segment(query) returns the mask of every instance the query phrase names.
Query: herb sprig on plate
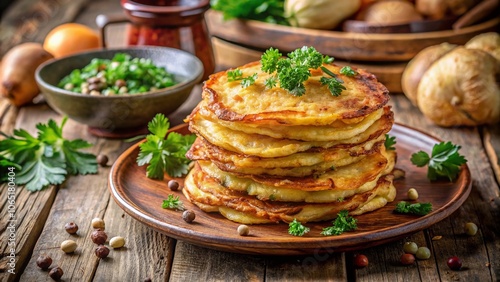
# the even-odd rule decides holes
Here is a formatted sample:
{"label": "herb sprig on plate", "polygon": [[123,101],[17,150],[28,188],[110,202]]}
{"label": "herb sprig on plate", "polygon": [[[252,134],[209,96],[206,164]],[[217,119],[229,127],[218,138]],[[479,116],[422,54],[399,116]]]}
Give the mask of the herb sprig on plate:
{"label": "herb sprig on plate", "polygon": [[357,219],[354,218],[348,215],[348,211],[346,210],[342,210],[337,214],[337,218],[333,221],[333,225],[329,227],[324,228],[321,234],[326,236],[339,235],[343,233],[343,232],[350,231],[357,229]]}
{"label": "herb sprig on plate", "polygon": [[185,155],[197,137],[193,134],[183,135],[175,132],[171,132],[167,135],[170,125],[168,119],[162,114],[157,114],[148,124],[148,129],[151,133],[146,136],[146,141],[139,145],[140,151],[136,161],[139,166],[147,165],[146,172],[147,177],[157,179],[163,179],[165,171],[170,177],[180,177],[187,173],[190,160],[187,159]]}
{"label": "herb sprig on plate", "polygon": [[432,211],[432,204],[430,203],[411,203],[404,201],[400,201],[396,206],[394,212],[404,214],[425,215]]}
{"label": "herb sprig on plate", "polygon": [[459,174],[461,165],[466,163],[467,161],[464,156],[460,155],[458,152],[461,147],[450,142],[441,142],[434,145],[432,150],[431,157],[427,152],[422,151],[412,154],[411,161],[415,166],[421,167],[428,166],[427,176],[429,180],[433,181],[445,176],[452,182]]}

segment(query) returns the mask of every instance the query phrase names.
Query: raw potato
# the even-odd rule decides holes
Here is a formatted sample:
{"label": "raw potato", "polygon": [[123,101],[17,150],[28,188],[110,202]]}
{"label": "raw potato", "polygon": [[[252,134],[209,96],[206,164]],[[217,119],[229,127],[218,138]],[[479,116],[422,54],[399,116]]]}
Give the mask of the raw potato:
{"label": "raw potato", "polygon": [[474,126],[487,123],[492,124],[500,121],[500,89],[496,79],[500,74],[500,65],[496,59],[488,53],[480,50],[457,47],[430,66],[423,76],[418,88],[418,106],[424,115],[440,126],[448,126],[463,125]]}
{"label": "raw potato", "polygon": [[402,90],[409,100],[415,105],[417,105],[417,89],[422,77],[427,70],[432,64],[443,56],[457,46],[457,45],[446,43],[442,43],[442,44],[431,46],[424,49],[417,54],[407,65],[403,73],[401,82],[402,86]]}
{"label": "raw potato", "polygon": [[369,6],[366,10],[364,16],[364,20],[369,23],[381,25],[403,24],[422,19],[422,17],[416,10],[413,4],[406,1],[394,0],[392,1],[385,1],[377,2]]}
{"label": "raw potato", "polygon": [[4,56],[0,65],[0,95],[9,99],[12,104],[19,107],[31,102],[40,92],[35,80],[35,72],[37,67],[44,62],[54,57],[52,55],[44,50],[41,44],[28,42],[18,45],[9,50]]}
{"label": "raw potato", "polygon": [[289,19],[291,25],[305,28],[320,29],[332,29],[338,26],[343,21],[355,13],[361,7],[361,0],[337,0],[333,1],[329,0],[316,0],[312,1],[302,0],[286,0],[284,6],[285,14]]}
{"label": "raw potato", "polygon": [[416,0],[416,8],[419,13],[433,19],[440,19],[444,17],[449,14],[458,16],[463,14],[479,2],[481,0]]}
{"label": "raw potato", "polygon": [[484,33],[476,36],[469,40],[465,45],[466,48],[471,49],[479,49],[488,52],[498,60],[500,61],[500,35],[495,32],[487,32],[489,33]]}

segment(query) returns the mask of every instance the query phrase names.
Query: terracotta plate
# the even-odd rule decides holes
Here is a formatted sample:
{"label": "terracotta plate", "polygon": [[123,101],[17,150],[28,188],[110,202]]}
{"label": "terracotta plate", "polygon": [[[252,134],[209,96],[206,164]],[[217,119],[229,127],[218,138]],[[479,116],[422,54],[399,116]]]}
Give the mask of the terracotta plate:
{"label": "terracotta plate", "polygon": [[[376,211],[356,217],[358,221],[358,229],[353,232],[347,232],[341,235],[327,237],[320,234],[322,228],[329,226],[331,222],[307,223],[311,231],[301,238],[287,234],[288,224],[250,225],[250,236],[239,236],[236,230],[239,224],[230,221],[217,214],[203,212],[186,200],[181,191],[172,192],[167,188],[167,181],[152,180],[146,177],[145,168],[137,166],[136,161],[139,149],[137,144],[125,151],[114,164],[110,172],[109,185],[110,192],[120,207],[138,221],[156,230],[174,238],[205,247],[231,252],[255,254],[282,255],[296,255],[343,251],[361,249],[396,240],[428,227],[446,218],[461,206],[471,191],[471,176],[467,166],[463,166],[460,174],[455,182],[440,181],[431,183],[426,177],[426,169],[413,166],[410,161],[411,154],[419,150],[429,152],[438,139],[416,130],[396,123],[391,132],[397,139],[396,149],[398,153],[397,167],[406,171],[406,178],[394,181],[399,193],[395,201]],[[413,186],[419,193],[419,202],[432,202],[433,210],[430,214],[420,217],[393,213],[396,203],[406,199],[406,191]],[[193,223],[186,223],[182,218],[182,212],[161,208],[162,200],[167,198],[170,193],[180,197],[186,207],[195,211],[197,217]],[[188,130],[185,124],[171,130],[186,134]]]}

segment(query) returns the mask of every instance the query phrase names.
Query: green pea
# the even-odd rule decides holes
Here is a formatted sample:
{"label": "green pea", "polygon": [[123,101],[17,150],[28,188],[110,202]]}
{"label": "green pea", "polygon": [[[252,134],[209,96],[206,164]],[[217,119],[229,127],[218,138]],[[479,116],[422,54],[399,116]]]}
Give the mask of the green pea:
{"label": "green pea", "polygon": [[407,195],[410,200],[417,200],[419,196],[417,190],[414,188],[412,188],[408,190]]}
{"label": "green pea", "polygon": [[416,254],[418,247],[416,243],[414,242],[405,242],[404,246],[403,247],[404,252],[407,253],[412,254]]}
{"label": "green pea", "polygon": [[430,250],[426,247],[419,247],[415,255],[416,255],[417,259],[424,260],[429,259],[431,255]]}
{"label": "green pea", "polygon": [[478,229],[477,225],[471,222],[469,222],[465,224],[465,233],[470,236],[474,236],[477,233]]}

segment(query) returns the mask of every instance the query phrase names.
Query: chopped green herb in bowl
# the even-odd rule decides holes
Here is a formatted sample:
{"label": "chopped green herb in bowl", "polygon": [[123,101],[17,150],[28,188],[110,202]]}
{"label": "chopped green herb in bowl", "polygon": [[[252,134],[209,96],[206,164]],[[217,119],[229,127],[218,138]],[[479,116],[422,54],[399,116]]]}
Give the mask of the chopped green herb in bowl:
{"label": "chopped green herb in bowl", "polygon": [[173,86],[177,83],[173,74],[168,72],[165,67],[157,67],[150,58],[134,58],[130,55],[126,53],[116,53],[112,59],[96,58],[92,59],[90,63],[81,69],[75,69],[58,83],[58,87],[81,94],[100,95],[114,95],[144,93]]}

